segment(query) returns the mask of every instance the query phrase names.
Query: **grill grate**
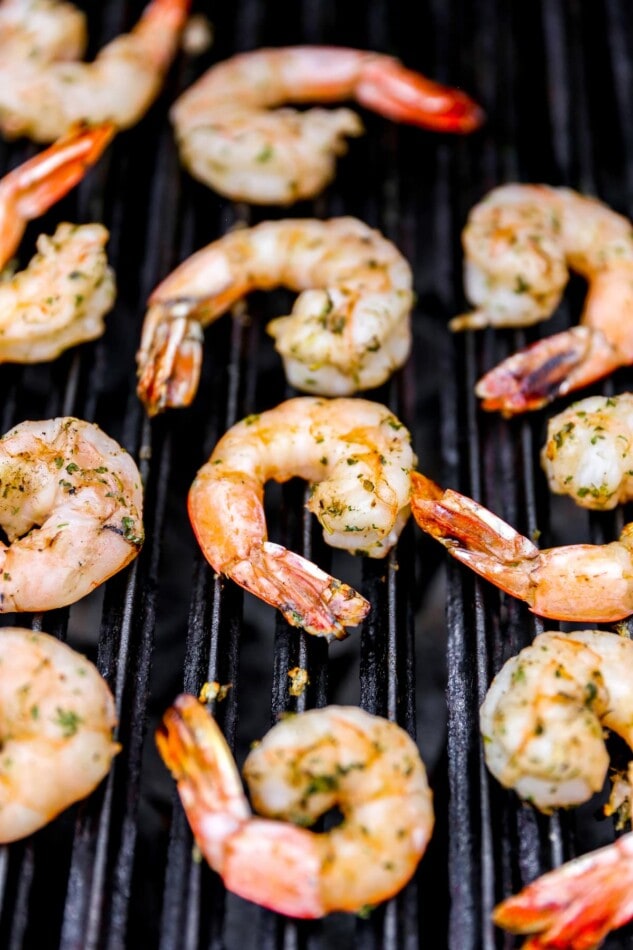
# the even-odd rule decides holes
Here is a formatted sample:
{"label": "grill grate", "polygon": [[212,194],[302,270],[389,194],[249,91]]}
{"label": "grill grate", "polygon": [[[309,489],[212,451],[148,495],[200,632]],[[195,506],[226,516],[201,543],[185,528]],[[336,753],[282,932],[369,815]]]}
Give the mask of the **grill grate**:
{"label": "grill grate", "polygon": [[[346,641],[331,646],[290,629],[273,611],[214,576],[193,541],[184,506],[189,483],[222,432],[237,419],[292,396],[264,328],[267,317],[288,311],[285,292],[252,295],[246,307],[207,330],[203,380],[193,407],[147,422],[135,395],[134,360],[147,293],[178,262],[235,224],[273,217],[354,214],[391,237],[413,264],[416,292],[413,359],[373,397],[388,404],[411,429],[422,470],[478,499],[530,536],[539,528],[544,546],[585,538],[601,543],[615,536],[625,517],[576,513],[548,495],[537,463],[547,412],[510,422],[479,413],[472,387],[482,371],[525,342],[574,322],[584,290],[572,283],[566,302],[546,328],[450,337],[446,321],[463,307],[459,234],[469,208],[492,186],[511,179],[565,184],[596,194],[624,213],[633,214],[632,19],[627,0],[550,0],[514,5],[495,0],[427,0],[420,6],[395,0],[269,2],[238,0],[232,4],[193,4],[214,19],[215,46],[198,60],[179,57],[160,99],[139,126],[118,137],[86,181],[27,231],[22,253],[27,260],[38,232],[50,233],[59,220],[103,220],[112,232],[108,253],[118,276],[119,296],[103,339],[39,367],[1,367],[2,432],[23,419],[72,414],[95,421],[140,458],[146,490],[146,546],[136,563],[82,603],[42,616],[3,616],[2,624],[29,623],[65,639],[95,658],[117,696],[122,748],[108,779],[94,795],[27,841],[0,849],[0,945],[9,948],[233,948],[448,947],[452,950],[516,946],[491,927],[492,904],[551,866],[613,837],[612,823],[596,821],[593,806],[545,820],[500,789],[483,768],[476,713],[492,673],[544,626],[522,606],[446,561],[440,547],[409,525],[387,562],[361,562],[327,548],[303,510],[305,488],[293,483],[270,492],[271,536],[359,587],[373,604],[372,616]],[[192,856],[192,838],[152,737],[163,710],[182,689],[196,693],[207,679],[233,685],[216,712],[239,761],[282,711],[347,701],[397,720],[416,735],[430,772],[437,808],[436,832],[415,879],[401,895],[363,920],[338,915],[312,923],[287,921],[224,893],[217,878]],[[175,96],[210,64],[244,49],[297,42],[343,44],[386,51],[442,81],[461,84],[486,106],[490,123],[472,139],[448,139],[366,115],[367,136],[352,143],[329,192],[288,212],[232,205],[182,174],[165,112]],[[144,0],[81,5],[89,14],[92,51],[137,20]],[[14,167],[36,150],[22,142],[0,145],[0,171]],[[299,699],[290,697],[287,670],[297,664],[309,670],[310,685]],[[604,385],[607,393],[631,387],[631,373],[623,370]],[[630,927],[606,942],[609,950],[633,948]]]}

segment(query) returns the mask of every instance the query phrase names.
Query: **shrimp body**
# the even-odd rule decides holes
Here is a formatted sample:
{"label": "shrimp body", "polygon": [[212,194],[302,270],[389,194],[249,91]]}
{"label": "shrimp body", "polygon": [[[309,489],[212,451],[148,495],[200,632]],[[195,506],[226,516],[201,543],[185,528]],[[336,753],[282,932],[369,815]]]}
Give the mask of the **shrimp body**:
{"label": "shrimp body", "polygon": [[420,527],[443,544],[452,556],[504,591],[526,602],[534,613],[547,618],[572,621],[610,622],[625,618],[633,613],[633,523],[625,526],[618,541],[602,545],[578,544],[541,550],[501,519],[473,500],[452,490],[444,490],[420,473],[412,473],[412,489],[411,504],[414,517]]}
{"label": "shrimp body", "polygon": [[27,629],[7,627],[0,630],[0,735],[2,746],[0,761],[0,843],[11,842],[32,833],[45,825],[71,804],[87,796],[105,776],[119,747],[111,738],[116,722],[114,700],[107,685],[94,666],[86,658],[52,636]]}
{"label": "shrimp body", "polygon": [[76,39],[76,27],[71,25],[65,4],[45,5],[51,18],[57,12],[64,18],[61,33],[68,29],[69,39],[67,47],[55,48],[49,43],[45,54],[39,55],[39,32],[33,36],[31,49],[25,57],[24,49],[35,30],[29,22],[19,45],[14,40],[5,52],[0,33],[0,128],[7,139],[25,135],[38,142],[51,142],[63,134],[77,121],[112,122],[119,129],[128,128],[139,120],[154,100],[177,49],[180,35],[189,7],[189,0],[151,0],[139,21],[130,33],[121,35],[103,48],[92,63],[75,61],[81,52]]}
{"label": "shrimp body", "polygon": [[611,397],[589,397],[576,403],[549,420],[546,443],[541,453],[541,460],[551,490],[556,493],[570,495],[581,507],[604,510],[610,509],[633,498],[633,395],[628,392]]}
{"label": "shrimp body", "polygon": [[484,409],[499,410],[508,415],[536,408],[633,362],[633,229],[631,222],[599,201],[565,188],[513,184],[494,189],[471,213],[463,234],[465,291],[476,309],[450,322],[453,330],[489,326],[513,327],[530,325],[548,318],[557,307],[568,279],[568,267],[584,276],[589,286],[580,326],[539,341],[503,361],[480,380],[475,388]]}
{"label": "shrimp body", "polygon": [[532,950],[554,950],[559,947],[568,950],[592,950],[600,946],[609,932],[623,926],[633,918],[633,833],[627,833],[609,845],[581,856],[545,874],[525,887],[520,893],[505,900],[494,909],[493,920],[500,927],[516,933],[533,935],[523,946]]}
{"label": "shrimp body", "polygon": [[112,309],[116,292],[113,270],[108,266],[105,247],[109,232],[100,224],[81,225],[60,224],[52,237],[41,235],[37,242],[38,252],[27,268],[5,282],[0,282],[0,362],[32,363],[54,359],[68,347],[99,337],[104,331],[103,317]]}
{"label": "shrimp body", "polygon": [[80,59],[84,53],[87,43],[86,16],[70,3],[53,0],[4,0],[0,5],[0,61],[4,65],[8,63],[17,64],[35,60],[42,65],[57,61]]}
{"label": "shrimp body", "polygon": [[141,478],[132,457],[96,425],[69,417],[36,422],[22,422],[0,438],[0,523],[10,543],[0,545],[0,612],[50,610],[70,604],[80,599],[124,567],[138,554],[143,540]]}
{"label": "shrimp body", "polygon": [[405,122],[445,132],[470,132],[481,123],[483,114],[473,101],[460,91],[440,85],[404,67],[397,60],[383,54],[336,47],[300,46],[262,49],[240,54],[212,67],[178,99],[170,111],[183,163],[193,176],[230,198],[260,204],[286,205],[318,194],[334,176],[336,158],[346,152],[345,136],[358,136],[364,131],[359,117],[346,107],[329,111],[315,108],[304,111],[283,107],[288,102],[306,103],[353,100],[395,121]]}
{"label": "shrimp body", "polygon": [[[194,697],[181,695],[167,712],[157,733],[158,749],[177,782],[181,800],[199,847],[212,868],[220,874],[227,888],[242,897],[289,916],[314,919],[335,911],[353,912],[385,900],[397,893],[411,878],[425,850],[433,825],[432,797],[417,747],[407,733],[394,723],[354,707],[331,706],[298,714],[278,723],[247,757],[243,770],[255,809],[265,817],[257,818],[250,812],[231,753],[215,721]],[[328,833],[314,833],[305,827],[336,805],[343,814],[343,822]]]}
{"label": "shrimp body", "polygon": [[271,479],[282,483],[297,475],[314,485],[307,507],[323,525],[325,541],[333,547],[373,557],[384,557],[396,541],[409,515],[410,471],[414,461],[408,431],[385,406],[362,399],[324,399],[297,396],[261,414],[238,422],[219,440],[208,462],[200,469],[189,492],[188,508],[193,528],[205,556],[213,568],[280,609],[289,623],[319,635],[345,637],[344,624],[359,624],[370,606],[359,594],[297,555],[268,540],[263,504],[264,484]]}
{"label": "shrimp body", "polygon": [[603,787],[609,763],[603,735],[603,727],[616,731],[633,749],[633,696],[629,687],[633,673],[633,640],[597,629],[565,633],[548,632],[538,635],[531,644],[509,660],[495,677],[480,711],[480,724],[487,767],[505,787],[513,789],[543,812],[584,802]]}
{"label": "shrimp body", "polygon": [[381,384],[406,360],[411,346],[410,313],[413,304],[412,275],[408,263],[392,243],[357,219],[346,217],[326,221],[294,219],[268,222],[229,233],[187,259],[152,292],[138,356],[139,394],[151,415],[169,406],[189,405],[197,389],[201,360],[201,330],[252,290],[284,286],[300,292],[290,315],[275,319],[267,326],[283,359],[289,383],[303,391],[331,395],[346,395]]}

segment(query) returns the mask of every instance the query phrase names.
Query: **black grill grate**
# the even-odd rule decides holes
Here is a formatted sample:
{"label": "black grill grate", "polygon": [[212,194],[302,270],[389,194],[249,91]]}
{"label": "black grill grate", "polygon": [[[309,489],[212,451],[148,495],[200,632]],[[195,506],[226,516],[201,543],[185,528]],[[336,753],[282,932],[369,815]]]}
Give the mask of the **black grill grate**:
{"label": "black grill grate", "polygon": [[[492,673],[544,626],[524,608],[445,560],[442,549],[409,525],[388,561],[364,563],[329,550],[303,511],[304,487],[293,483],[270,493],[271,536],[360,587],[374,607],[362,630],[332,647],[288,628],[274,612],[214,577],[193,541],[184,506],[189,483],[221,433],[237,419],[291,396],[265,328],[266,318],[286,311],[288,294],[252,295],[246,307],[207,331],[202,384],[194,406],[148,423],[135,396],[134,358],[148,292],[176,263],[238,222],[254,223],[267,217],[353,214],[385,232],[410,259],[415,274],[414,353],[409,365],[372,396],[390,406],[411,429],[422,470],[482,501],[529,536],[539,529],[544,546],[585,538],[600,542],[615,536],[625,517],[575,514],[548,495],[537,462],[547,412],[511,422],[480,414],[471,390],[480,373],[527,340],[574,322],[584,290],[574,284],[551,324],[524,333],[496,332],[451,338],[446,320],[463,308],[459,235],[469,208],[492,186],[511,179],[566,184],[598,195],[622,212],[633,215],[633,20],[627,0],[542,0],[529,4],[457,0],[280,3],[240,0],[230,4],[193,4],[213,20],[216,44],[199,60],[180,57],[157,104],[136,128],[118,137],[89,179],[28,231],[21,250],[26,261],[39,231],[51,232],[58,220],[102,220],[111,230],[109,254],[118,276],[119,296],[103,339],[38,367],[1,367],[2,432],[21,420],[71,413],[97,422],[139,458],[146,486],[147,545],[134,565],[81,604],[42,616],[4,616],[2,623],[32,623],[95,657],[116,694],[123,748],[107,781],[91,798],[27,841],[0,850],[0,945],[9,948],[189,948],[448,947],[454,950],[516,946],[489,923],[492,904],[548,867],[613,837],[612,824],[595,819],[595,805],[545,820],[498,787],[482,766],[476,712]],[[192,856],[192,837],[153,743],[153,727],[178,691],[198,691],[207,679],[233,685],[216,712],[239,759],[282,711],[348,701],[396,719],[418,737],[436,795],[437,830],[415,879],[401,895],[363,920],[337,915],[320,922],[288,922],[225,893],[217,878]],[[348,45],[394,53],[408,65],[474,93],[490,114],[486,128],[471,139],[448,139],[366,115],[367,136],[353,142],[328,193],[286,212],[232,205],[182,174],[165,113],[178,92],[211,64],[244,49],[300,42]],[[87,3],[93,50],[137,19],[144,2]],[[10,169],[36,150],[23,142],[0,146],[0,170]],[[289,696],[287,670],[297,664],[309,670],[310,686],[299,700]],[[604,385],[607,392],[630,388],[631,372],[621,371]],[[633,947],[629,928],[607,941],[610,949]]]}

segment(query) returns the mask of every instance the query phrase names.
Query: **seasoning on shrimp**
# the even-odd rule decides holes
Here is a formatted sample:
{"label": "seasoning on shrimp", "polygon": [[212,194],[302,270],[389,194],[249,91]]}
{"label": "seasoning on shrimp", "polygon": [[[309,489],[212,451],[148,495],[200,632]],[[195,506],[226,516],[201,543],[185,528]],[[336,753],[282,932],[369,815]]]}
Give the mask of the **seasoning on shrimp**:
{"label": "seasoning on shrimp", "polygon": [[524,348],[492,369],[477,383],[476,392],[486,410],[499,410],[506,416],[540,407],[633,361],[633,224],[599,201],[565,188],[513,184],[494,189],[471,213],[463,233],[466,294],[476,309],[450,322],[453,330],[489,326],[513,327],[530,325],[548,318],[557,307],[568,279],[568,266],[588,280],[588,293],[580,326],[556,334]]}
{"label": "seasoning on shrimp", "polygon": [[265,481],[284,482],[297,475],[314,485],[307,507],[323,525],[325,541],[333,547],[373,557],[384,557],[396,541],[409,515],[410,473],[414,460],[408,431],[384,405],[360,399],[326,399],[298,397],[237,423],[219,440],[208,462],[200,469],[190,489],[188,503],[190,519],[202,551],[213,568],[277,608],[291,624],[318,635],[345,637],[345,626],[360,624],[370,606],[360,594],[298,555],[268,540],[263,501]]}
{"label": "seasoning on shrimp", "polygon": [[345,137],[362,135],[363,127],[359,117],[348,108],[295,110],[285,104],[352,100],[388,118],[444,132],[467,133],[481,125],[483,111],[461,91],[435,83],[384,54],[337,47],[299,46],[262,49],[240,54],[213,66],[181,96],[170,110],[182,161],[194,177],[234,200],[254,203],[287,205],[317,195],[334,178],[336,158],[346,152]]}
{"label": "seasoning on shrimp", "polygon": [[586,622],[612,622],[633,614],[633,523],[625,525],[618,541],[602,545],[578,544],[541,550],[496,515],[473,500],[452,490],[444,490],[420,473],[412,473],[411,510],[418,525],[442,544],[452,556],[506,592],[526,602],[535,614],[553,619]]}
{"label": "seasoning on shrimp", "polygon": [[202,358],[202,329],[249,292],[281,285],[300,292],[290,315],[275,319],[267,326],[282,357],[289,382],[299,390],[327,395],[346,395],[382,384],[407,358],[411,347],[410,313],[413,303],[411,268],[392,242],[357,219],[345,217],[322,221],[314,219],[292,219],[268,222],[229,233],[187,259],[151,293],[138,356],[139,395],[152,415],[168,407],[188,405],[196,394]]}
{"label": "seasoning on shrimp", "polygon": [[541,461],[551,490],[556,493],[570,495],[580,507],[603,510],[612,509],[617,505],[629,501],[633,496],[633,394],[623,393],[616,396],[605,397],[601,396],[589,397],[574,404],[548,421],[546,444],[541,453]]}
{"label": "seasoning on shrimp", "polygon": [[613,730],[633,749],[633,694],[629,687],[633,674],[633,641],[608,631],[582,630],[569,633],[550,632],[539,634],[529,646],[507,661],[492,682],[480,711],[480,727],[487,766],[504,787],[511,788],[543,812],[580,804],[602,789],[609,764],[602,728]]}
{"label": "seasoning on shrimp", "polygon": [[74,603],[126,566],[138,553],[143,542],[141,477],[132,457],[96,425],[69,416],[37,422],[27,421],[16,426],[0,439],[0,524],[10,543],[0,543],[0,612],[50,610]]}
{"label": "seasoning on shrimp", "polygon": [[[216,722],[192,696],[181,695],[165,715],[156,736],[159,751],[178,784],[181,800],[201,852],[214,870],[220,874],[227,889],[246,899],[292,917],[317,918],[335,911],[357,913],[396,894],[411,878],[426,848],[434,824],[432,798],[417,747],[407,733],[396,724],[355,707],[331,706],[295,715],[279,722],[250,753],[243,767],[253,806],[262,818],[251,813],[234,760]],[[327,833],[313,833],[306,826],[337,805],[344,821]]]}
{"label": "seasoning on shrimp", "polygon": [[105,776],[119,747],[112,737],[116,722],[114,700],[107,685],[94,666],[86,658],[52,636],[27,629],[8,627],[0,631],[0,843],[15,841],[38,830],[73,803],[87,796]]}
{"label": "seasoning on shrimp", "polygon": [[628,833],[609,845],[576,858],[545,874],[525,887],[520,893],[506,899],[494,909],[493,920],[497,925],[514,933],[534,935],[523,946],[532,950],[594,950],[600,946],[610,931],[622,927],[633,918],[633,902],[631,898],[633,881],[633,833]]}
{"label": "seasoning on shrimp", "polygon": [[175,54],[191,0],[151,0],[139,21],[129,33],[121,35],[103,48],[92,63],[78,61],[85,51],[86,33],[83,18],[68,3],[52,3],[48,0],[5,0],[0,7],[0,129],[7,139],[25,135],[38,142],[50,142],[62,135],[76,122],[112,122],[119,129],[129,128],[142,117],[156,97]]}

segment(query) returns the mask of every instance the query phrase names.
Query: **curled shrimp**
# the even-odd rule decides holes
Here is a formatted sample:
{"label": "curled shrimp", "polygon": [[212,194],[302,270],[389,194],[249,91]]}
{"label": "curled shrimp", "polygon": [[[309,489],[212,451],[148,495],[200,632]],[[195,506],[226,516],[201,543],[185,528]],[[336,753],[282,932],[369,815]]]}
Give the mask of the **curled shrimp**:
{"label": "curled shrimp", "polygon": [[501,519],[473,500],[452,490],[442,490],[438,485],[419,473],[412,473],[411,507],[415,520],[422,529],[444,545],[452,556],[504,591],[526,602],[535,614],[553,619],[584,622],[612,622],[629,616],[633,611],[633,523],[625,525],[618,541],[602,545],[577,544],[541,550]]}
{"label": "curled shrimp", "polygon": [[[104,329],[103,318],[112,307],[115,296],[115,281],[104,250],[109,234],[100,223],[77,226],[61,223],[53,237],[41,235],[37,243],[38,252],[26,269],[0,281],[0,362],[32,363],[55,358],[68,347],[100,336]],[[78,182],[101,154],[114,134],[114,128],[110,123],[95,127],[75,129],[48,148],[11,172],[0,181],[0,268],[7,262],[18,246],[28,220],[41,214]]]}
{"label": "curled shrimp", "polygon": [[[232,893],[292,917],[317,918],[335,911],[356,912],[392,897],[410,880],[423,854],[433,828],[432,797],[416,744],[399,725],[354,707],[331,706],[298,714],[279,722],[248,755],[243,769],[254,807],[264,818],[251,814],[233,758],[215,721],[193,696],[181,695],[166,713],[156,735],[159,751],[176,780],[183,807],[203,855]],[[305,827],[336,805],[343,813],[343,822],[327,833],[314,833]]]}
{"label": "curled shrimp", "polygon": [[594,950],[600,946],[609,932],[623,926],[633,918],[633,833],[627,833],[609,845],[576,858],[545,874],[525,887],[519,894],[509,897],[496,907],[492,915],[495,924],[514,933],[533,935],[524,944],[524,950]]}
{"label": "curled shrimp", "polygon": [[89,127],[79,126],[71,130],[51,146],[5,175],[0,181],[0,269],[4,267],[18,248],[28,222],[43,214],[83,178],[87,171],[98,159],[114,135],[114,128],[109,122],[99,126]]}
{"label": "curled shrimp", "polygon": [[629,686],[633,679],[633,641],[610,632],[598,630],[583,630],[570,633],[547,632],[538,635],[530,645],[508,660],[493,680],[480,711],[480,726],[487,766],[504,787],[511,788],[546,814],[556,808],[581,804],[602,789],[609,763],[602,727],[615,731],[633,748],[633,695]]}
{"label": "curled shrimp", "polygon": [[554,493],[570,495],[578,505],[587,508],[605,510],[610,509],[633,498],[633,395],[628,392],[615,396],[605,397],[599,396],[589,397],[574,404],[548,421],[546,442],[541,453],[541,460],[550,488]]}
{"label": "curled shrimp", "polygon": [[0,543],[0,612],[49,610],[74,603],[124,567],[138,554],[143,541],[141,480],[134,459],[95,424],[69,417],[19,423],[0,439],[0,525],[6,534],[10,544]]}
{"label": "curled shrimp", "polygon": [[453,330],[489,326],[525,326],[544,320],[556,309],[568,279],[568,267],[582,275],[589,284],[581,325],[536,342],[503,361],[478,381],[476,391],[485,410],[499,410],[506,416],[538,408],[567,393],[584,386],[633,361],[633,227],[631,222],[599,201],[565,188],[513,184],[494,189],[471,213],[463,234],[466,294],[477,309],[450,322]]}
{"label": "curled shrimp", "polygon": [[115,282],[113,270],[108,266],[105,245],[110,234],[101,224],[75,225],[64,223],[59,225],[53,236],[40,235],[37,241],[37,252],[26,269],[0,284],[0,362],[34,363],[53,359],[69,347],[95,339],[103,334],[105,328],[103,318],[112,308],[115,297]]}
{"label": "curled shrimp", "polygon": [[116,722],[114,700],[106,683],[93,665],[82,655],[52,636],[27,629],[9,627],[0,629],[0,733],[2,748],[0,759],[0,843],[7,843],[29,835],[45,825],[70,805],[88,795],[105,776],[119,747],[112,737]]}
{"label": "curled shrimp", "polygon": [[[77,121],[112,122],[119,129],[127,129],[141,118],[157,95],[176,51],[191,0],[151,0],[138,23],[128,34],[123,34],[104,47],[92,63],[75,61],[83,52],[85,40],[66,4],[43,3],[47,21],[39,31],[34,28],[40,22],[31,18],[33,0],[12,0],[11,7],[22,12],[22,32],[17,17],[5,48],[4,35],[0,31],[0,129],[7,139],[25,135],[38,142],[49,142],[59,138]],[[49,25],[57,15],[61,20],[54,27]]]}
{"label": "curled shrimp", "polygon": [[334,177],[336,158],[346,152],[345,136],[358,136],[364,131],[359,117],[348,108],[299,110],[279,107],[288,102],[331,102],[350,99],[391,119],[445,132],[469,132],[481,125],[483,111],[461,91],[435,83],[384,54],[337,47],[298,46],[262,49],[237,55],[212,67],[178,99],[170,111],[183,163],[194,177],[232,199],[254,203],[287,205],[317,195]]}
{"label": "curled shrimp", "polygon": [[300,556],[268,540],[263,504],[264,483],[271,479],[281,483],[297,476],[314,484],[308,508],[323,525],[325,541],[333,547],[373,557],[384,557],[395,543],[409,515],[410,470],[414,462],[408,431],[384,405],[360,399],[322,399],[298,396],[256,416],[250,416],[233,426],[218,442],[208,462],[199,471],[189,492],[188,507],[192,526],[205,557],[213,567],[281,611],[289,623],[317,635],[345,637],[345,625],[358,625],[370,607],[362,596]]}
{"label": "curled shrimp", "polygon": [[283,358],[288,381],[299,390],[329,395],[345,395],[382,384],[406,359],[411,347],[410,313],[413,303],[411,268],[392,242],[357,219],[346,217],[328,220],[292,219],[264,223],[229,233],[187,259],[151,293],[138,356],[139,394],[151,416],[169,406],[189,405],[197,390],[202,356],[202,329],[253,289],[269,289],[281,285],[300,292],[290,315],[274,319],[267,328]]}

